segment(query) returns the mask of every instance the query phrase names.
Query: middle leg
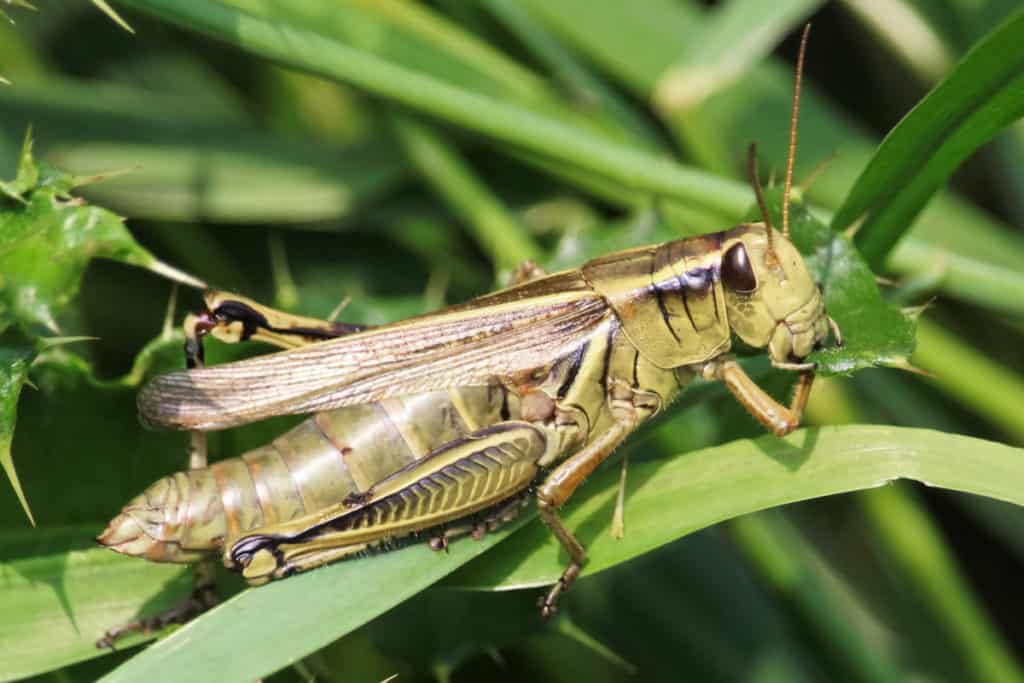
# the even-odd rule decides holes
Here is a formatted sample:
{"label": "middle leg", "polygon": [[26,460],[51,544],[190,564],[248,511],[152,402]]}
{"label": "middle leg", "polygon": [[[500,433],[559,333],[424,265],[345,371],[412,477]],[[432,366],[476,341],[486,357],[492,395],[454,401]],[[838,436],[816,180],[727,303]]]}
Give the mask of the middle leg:
{"label": "middle leg", "polygon": [[542,616],[547,617],[555,614],[558,597],[569,588],[579,575],[586,560],[586,551],[574,534],[565,526],[558,513],[559,506],[566,502],[587,477],[622,443],[635,428],[639,419],[628,419],[616,422],[602,434],[551,472],[537,491],[539,516],[569,554],[570,562],[558,580],[541,600],[539,604]]}

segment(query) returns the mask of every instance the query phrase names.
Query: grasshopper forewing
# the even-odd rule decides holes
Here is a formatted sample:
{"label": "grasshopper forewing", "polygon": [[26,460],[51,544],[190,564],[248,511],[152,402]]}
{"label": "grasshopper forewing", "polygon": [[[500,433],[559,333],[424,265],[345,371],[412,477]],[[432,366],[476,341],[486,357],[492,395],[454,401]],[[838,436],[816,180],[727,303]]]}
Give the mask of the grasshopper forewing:
{"label": "grasshopper forewing", "polygon": [[331,340],[233,364],[173,373],[155,378],[139,396],[141,417],[153,426],[193,430],[223,429],[274,415],[308,413],[459,386],[487,384],[494,377],[510,377],[542,367],[578,348],[610,312],[608,304],[577,275],[566,273],[526,284],[435,313]]}
{"label": "grasshopper forewing", "polygon": [[[795,96],[782,232],[773,229],[762,201],[752,151],[751,172],[764,219],[721,232],[610,254],[571,270],[546,276],[524,267],[533,278],[496,293],[434,313],[371,329],[290,316],[233,295],[208,292],[206,312],[185,321],[192,368],[155,378],[141,393],[138,407],[150,425],[203,433],[281,414],[315,414],[265,447],[206,467],[204,438],[194,438],[193,468],[159,481],[127,505],[99,539],[117,551],[158,561],[194,562],[218,555],[255,585],[426,533],[437,549],[459,534],[480,535],[512,517],[534,490],[540,516],[569,553],[570,565],[540,603],[547,616],[585,563],[585,549],[559,519],[558,509],[590,473],[638,426],[672,401],[694,377],[722,381],[749,412],[775,434],[786,434],[799,424],[814,373],[805,357],[838,328],[826,313],[821,292],[788,236],[788,200],[797,116]],[[728,354],[734,336],[766,352],[774,366],[800,373],[791,405],[780,405],[753,382]],[[259,338],[288,350],[213,368],[202,368],[199,338],[206,333],[230,341]],[[205,607],[209,590],[188,609],[128,626],[146,629]],[[797,94],[806,35],[797,69]]]}

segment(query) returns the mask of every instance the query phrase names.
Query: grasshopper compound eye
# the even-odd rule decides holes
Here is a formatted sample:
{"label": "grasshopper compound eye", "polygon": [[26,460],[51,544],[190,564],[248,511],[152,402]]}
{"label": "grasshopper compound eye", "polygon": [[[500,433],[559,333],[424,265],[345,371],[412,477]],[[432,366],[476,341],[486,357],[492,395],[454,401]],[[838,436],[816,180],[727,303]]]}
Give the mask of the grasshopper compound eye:
{"label": "grasshopper compound eye", "polygon": [[724,285],[729,289],[738,293],[751,293],[757,288],[757,282],[746,251],[742,243],[737,243],[726,252],[721,262],[721,275]]}

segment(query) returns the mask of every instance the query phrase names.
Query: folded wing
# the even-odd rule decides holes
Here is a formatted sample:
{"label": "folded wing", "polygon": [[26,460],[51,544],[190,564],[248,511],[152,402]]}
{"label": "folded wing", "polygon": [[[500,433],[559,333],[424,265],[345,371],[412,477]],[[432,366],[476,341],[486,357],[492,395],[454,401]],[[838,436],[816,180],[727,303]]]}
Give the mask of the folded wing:
{"label": "folded wing", "polygon": [[545,280],[484,297],[475,302],[309,346],[209,368],[179,371],[154,378],[138,396],[142,420],[155,427],[194,430],[223,429],[275,415],[308,413],[397,396],[478,384],[546,365],[575,350],[611,312],[604,301],[572,273],[573,277],[562,284]]}

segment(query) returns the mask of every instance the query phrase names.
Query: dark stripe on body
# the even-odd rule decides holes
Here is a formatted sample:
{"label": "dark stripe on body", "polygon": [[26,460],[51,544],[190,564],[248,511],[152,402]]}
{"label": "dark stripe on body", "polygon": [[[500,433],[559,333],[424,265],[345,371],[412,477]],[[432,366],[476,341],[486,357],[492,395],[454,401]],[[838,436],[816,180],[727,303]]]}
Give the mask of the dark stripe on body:
{"label": "dark stripe on body", "polygon": [[682,279],[681,276],[676,276],[680,286],[680,296],[689,322],[691,327],[695,332],[698,329],[694,320],[689,306],[688,297],[688,292],[689,290],[686,284]]}
{"label": "dark stripe on body", "polygon": [[600,377],[600,384],[605,391],[609,390],[607,380],[610,367],[610,361],[614,344],[615,337],[618,331],[618,323],[613,320],[608,333],[606,341],[606,347],[602,362],[602,369]]}
{"label": "dark stripe on body", "polygon": [[680,341],[678,335],[669,320],[670,316],[663,299],[663,291],[661,286],[656,283],[652,283],[651,287],[654,291],[655,297],[662,317],[665,325],[668,329],[676,342]]}
{"label": "dark stripe on body", "polygon": [[717,298],[712,291],[711,295],[714,311],[716,322],[721,320],[718,306],[717,302]]}
{"label": "dark stripe on body", "polygon": [[558,399],[564,399],[575,380],[581,367],[582,361],[590,345],[590,340],[585,342],[572,354],[569,368],[565,379],[558,389],[556,395]]}

